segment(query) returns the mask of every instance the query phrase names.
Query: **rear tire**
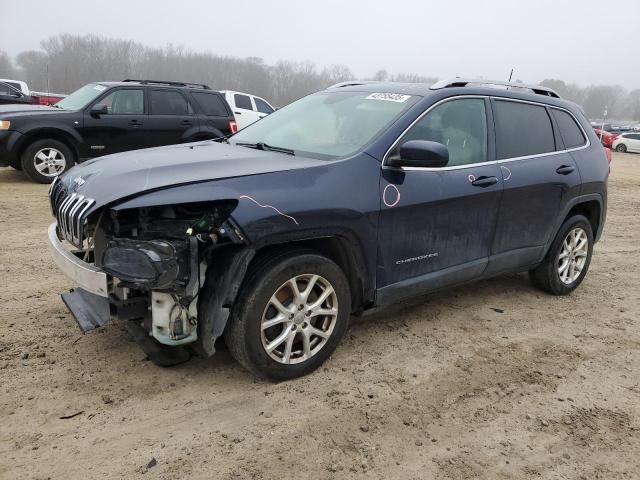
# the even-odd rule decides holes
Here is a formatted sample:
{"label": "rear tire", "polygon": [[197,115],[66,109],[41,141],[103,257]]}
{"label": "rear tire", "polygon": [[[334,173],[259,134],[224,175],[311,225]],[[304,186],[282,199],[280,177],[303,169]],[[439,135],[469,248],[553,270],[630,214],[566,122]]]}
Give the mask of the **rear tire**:
{"label": "rear tire", "polygon": [[626,145],[621,143],[617,145],[615,150],[618,152],[624,153],[628,150],[627,149]]}
{"label": "rear tire", "polygon": [[594,239],[591,225],[587,218],[581,215],[574,215],[566,220],[558,232],[550,249],[542,263],[530,272],[530,277],[534,285],[545,292],[555,295],[568,295],[580,285],[587,273],[592,255]]}
{"label": "rear tire", "polygon": [[351,307],[349,284],[340,267],[328,258],[309,250],[298,250],[279,253],[258,261],[248,273],[231,315],[230,321],[224,333],[224,339],[233,357],[256,376],[273,381],[283,381],[306,375],[320,366],[333,352],[346,332],[349,323]]}
{"label": "rear tire", "polygon": [[54,139],[40,139],[30,144],[23,153],[21,159],[21,165],[23,170],[30,179],[38,183],[50,183],[58,176],[73,166],[75,159],[72,151],[66,144]]}

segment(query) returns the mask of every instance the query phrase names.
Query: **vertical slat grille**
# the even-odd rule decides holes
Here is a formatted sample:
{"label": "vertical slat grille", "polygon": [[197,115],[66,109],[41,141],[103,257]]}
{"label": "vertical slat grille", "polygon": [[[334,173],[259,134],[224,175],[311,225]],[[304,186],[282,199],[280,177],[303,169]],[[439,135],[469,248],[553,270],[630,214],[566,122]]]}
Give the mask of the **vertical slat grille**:
{"label": "vertical slat grille", "polygon": [[96,201],[77,193],[66,194],[63,183],[56,178],[52,184],[49,191],[51,209],[54,216],[56,217],[59,231],[63,238],[82,249],[85,238],[84,230],[86,223],[85,214]]}

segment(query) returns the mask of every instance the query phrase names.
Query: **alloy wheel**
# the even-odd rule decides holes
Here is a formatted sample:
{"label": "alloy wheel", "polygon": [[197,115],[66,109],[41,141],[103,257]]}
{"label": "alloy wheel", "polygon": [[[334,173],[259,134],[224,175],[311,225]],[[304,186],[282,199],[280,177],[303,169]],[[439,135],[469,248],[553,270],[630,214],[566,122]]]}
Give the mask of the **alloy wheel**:
{"label": "alloy wheel", "polygon": [[62,173],[66,167],[66,159],[60,151],[54,148],[48,147],[39,150],[34,156],[34,166],[37,172],[46,177],[53,177]]}
{"label": "alloy wheel", "polygon": [[560,279],[563,283],[569,285],[576,281],[582,272],[587,260],[589,245],[589,240],[586,231],[579,226],[569,231],[563,242],[561,250],[558,257],[557,268]]}
{"label": "alloy wheel", "polygon": [[321,276],[312,274],[303,274],[292,278],[281,285],[271,297],[263,313],[261,323],[261,339],[264,350],[274,360],[283,364],[295,364],[303,362],[317,354],[327,343],[331,336],[337,321],[338,313],[338,301],[336,293],[331,283]]}

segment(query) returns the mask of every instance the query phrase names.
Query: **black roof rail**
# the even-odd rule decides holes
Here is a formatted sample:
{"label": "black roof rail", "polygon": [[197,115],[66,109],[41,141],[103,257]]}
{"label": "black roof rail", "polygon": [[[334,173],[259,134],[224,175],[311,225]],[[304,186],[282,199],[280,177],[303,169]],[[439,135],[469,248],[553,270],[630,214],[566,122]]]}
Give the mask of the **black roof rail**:
{"label": "black roof rail", "polygon": [[507,89],[516,88],[529,90],[536,94],[557,98],[561,98],[559,94],[554,90],[545,86],[535,85],[530,85],[522,83],[480,79],[466,78],[455,78],[453,79],[438,81],[429,88],[433,90],[447,88],[472,86],[496,86],[507,87]]}
{"label": "black roof rail", "polygon": [[146,79],[142,80],[136,79],[126,79],[122,82],[134,82],[142,84],[159,85],[165,85],[170,86],[192,88],[196,88],[210,90],[209,86],[205,84],[201,84],[188,82],[176,82],[172,81],[152,80]]}
{"label": "black roof rail", "polygon": [[360,80],[353,80],[351,81],[346,81],[337,83],[326,88],[329,88],[327,89],[335,88],[339,88],[351,86],[356,86],[372,84],[377,83],[382,83],[378,81]]}

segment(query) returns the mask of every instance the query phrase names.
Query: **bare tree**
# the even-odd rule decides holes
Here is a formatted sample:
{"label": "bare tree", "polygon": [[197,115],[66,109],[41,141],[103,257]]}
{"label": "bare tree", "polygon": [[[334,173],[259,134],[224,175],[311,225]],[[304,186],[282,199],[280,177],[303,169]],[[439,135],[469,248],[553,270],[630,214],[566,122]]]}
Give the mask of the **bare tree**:
{"label": "bare tree", "polygon": [[11,59],[7,53],[3,51],[0,51],[0,78],[8,78],[12,79],[15,78],[16,74],[15,70],[11,61]]}
{"label": "bare tree", "polygon": [[26,81],[31,89],[38,91],[44,91],[47,87],[47,66],[49,62],[47,54],[40,51],[31,50],[22,52],[16,56],[16,63],[20,70],[21,77]]}
{"label": "bare tree", "polygon": [[[66,94],[87,83],[95,81],[120,80],[127,78],[144,78],[205,83],[216,89],[226,89],[249,92],[266,98],[277,105],[282,106],[308,94],[339,82],[354,79],[352,71],[345,65],[334,65],[320,70],[311,62],[280,61],[273,65],[268,65],[259,57],[240,58],[204,52],[194,52],[181,46],[169,45],[163,48],[148,47],[136,42],[88,35],[61,34],[47,39],[41,43],[42,51],[25,51],[16,56],[16,69],[7,54],[0,51],[0,76],[11,78],[19,77],[27,81],[31,88],[42,91],[46,86],[48,65],[50,90]],[[563,97],[581,104],[589,116],[600,119],[606,104],[610,118],[623,118],[640,120],[640,89],[628,94],[621,86],[591,86],[583,88],[575,84],[556,79],[546,79],[541,83],[557,90]],[[409,72],[392,74],[383,68],[371,75],[370,80],[432,84],[438,79]]]}

